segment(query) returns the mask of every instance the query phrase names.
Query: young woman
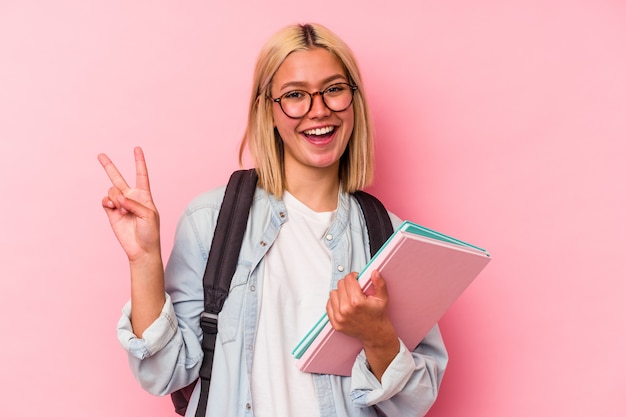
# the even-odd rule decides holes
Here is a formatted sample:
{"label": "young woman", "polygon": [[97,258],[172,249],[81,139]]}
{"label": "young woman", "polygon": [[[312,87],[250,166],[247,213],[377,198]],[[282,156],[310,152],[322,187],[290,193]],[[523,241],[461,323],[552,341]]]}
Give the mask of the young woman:
{"label": "young woman", "polygon": [[[398,338],[387,314],[388,297],[383,276],[373,274],[374,295],[364,296],[356,280],[356,274],[370,258],[367,233],[360,207],[350,193],[369,185],[372,177],[372,131],[360,74],[351,51],[336,35],[318,24],[288,26],[272,37],[261,51],[256,67],[247,127],[241,149],[249,148],[259,179],[237,268],[220,317],[206,416],[341,416],[423,416],[435,401],[448,358],[436,326],[413,351]],[[102,202],[114,232],[129,259],[131,272],[131,300],[125,307],[117,329],[120,342],[128,351],[132,370],[146,391],[163,396],[196,381],[202,360],[200,318],[203,308],[202,278],[223,194],[224,187],[200,195],[188,205],[178,225],[173,250],[164,271],[161,255],[158,212],[152,200],[146,165],[141,149],[136,148],[136,188],[130,187],[106,155],[98,156],[113,185]],[[289,352],[317,320],[325,307],[333,328],[359,339],[363,347],[349,377],[302,373]],[[186,414],[194,415],[198,399],[198,383]],[[394,227],[401,221],[391,214]]]}

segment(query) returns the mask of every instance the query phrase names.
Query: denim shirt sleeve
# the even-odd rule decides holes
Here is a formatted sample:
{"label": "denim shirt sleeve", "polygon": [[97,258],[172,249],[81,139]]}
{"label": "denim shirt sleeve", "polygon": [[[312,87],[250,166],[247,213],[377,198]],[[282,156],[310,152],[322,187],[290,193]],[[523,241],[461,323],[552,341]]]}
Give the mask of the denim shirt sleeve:
{"label": "denim shirt sleeve", "polygon": [[129,300],[123,308],[122,315],[117,326],[118,339],[123,348],[128,351],[130,355],[140,360],[142,360],[163,349],[176,332],[178,324],[171,301],[170,295],[166,294],[166,300],[160,315],[144,332],[141,339],[134,334],[130,318],[131,310],[131,304]]}
{"label": "denim shirt sleeve", "polygon": [[363,350],[358,356],[353,367],[352,374],[352,396],[355,404],[364,407],[389,399],[404,388],[413,371],[413,359],[409,351],[400,339],[400,351],[388,366],[383,375],[380,382],[371,372]]}
{"label": "denim shirt sleeve", "polygon": [[[448,357],[438,326],[434,326],[412,353],[400,340],[401,346],[400,351],[388,367],[379,382],[369,369],[363,351],[353,365],[351,395],[355,405],[362,407],[375,405],[387,415],[425,415],[436,399],[447,363]],[[410,410],[413,414],[407,414]]]}

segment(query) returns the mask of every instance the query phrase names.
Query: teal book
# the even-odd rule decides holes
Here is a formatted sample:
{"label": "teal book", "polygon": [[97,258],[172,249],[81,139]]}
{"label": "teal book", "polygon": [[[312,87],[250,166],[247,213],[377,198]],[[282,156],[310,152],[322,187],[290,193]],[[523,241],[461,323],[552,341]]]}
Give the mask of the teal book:
{"label": "teal book", "polygon": [[[371,292],[370,276],[373,270],[378,270],[386,283],[389,294],[388,313],[399,337],[409,349],[414,349],[454,302],[479,274],[491,259],[490,254],[484,249],[409,221],[405,221],[392,235],[361,271],[358,280],[365,294]],[[362,348],[358,339],[346,335],[333,329],[327,315],[323,315],[292,351],[299,369],[306,372],[349,376],[356,357]]]}

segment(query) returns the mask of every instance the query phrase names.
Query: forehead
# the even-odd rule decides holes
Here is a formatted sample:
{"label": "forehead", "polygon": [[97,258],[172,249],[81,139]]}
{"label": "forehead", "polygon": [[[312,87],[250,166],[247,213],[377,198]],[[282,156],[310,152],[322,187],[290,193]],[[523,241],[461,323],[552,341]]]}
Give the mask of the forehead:
{"label": "forehead", "polygon": [[340,59],[334,54],[323,48],[312,48],[314,49],[291,52],[279,67],[273,78],[273,84],[276,88],[281,90],[285,88],[297,86],[308,87],[319,87],[320,85],[330,81],[346,81],[347,79],[344,67]]}

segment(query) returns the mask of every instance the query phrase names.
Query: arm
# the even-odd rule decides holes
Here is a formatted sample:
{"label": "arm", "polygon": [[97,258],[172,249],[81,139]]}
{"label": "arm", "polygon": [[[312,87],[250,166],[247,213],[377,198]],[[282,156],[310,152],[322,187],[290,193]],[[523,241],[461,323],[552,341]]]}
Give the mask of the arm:
{"label": "arm", "polygon": [[107,195],[102,201],[102,205],[107,215],[114,233],[126,254],[129,261],[131,280],[131,301],[133,306],[132,325],[135,333],[140,338],[146,328],[159,317],[165,301],[163,261],[161,255],[159,221],[159,215],[152,199],[146,162],[141,148],[137,147],[134,151],[136,170],[136,187],[130,188],[111,160],[106,155],[100,154],[98,158],[112,183]]}
{"label": "arm", "polygon": [[[155,395],[163,395],[185,386],[197,378],[202,356],[199,338],[200,331],[198,318],[203,306],[202,287],[197,278],[198,274],[202,275],[205,261],[192,222],[184,215],[179,224],[174,251],[170,257],[167,269],[175,269],[165,274],[161,255],[159,223],[159,216],[152,199],[144,155],[140,148],[135,148],[134,152],[136,168],[136,188],[131,188],[108,157],[102,154],[97,157],[113,184],[101,202],[114,233],[128,258],[131,272],[131,300],[125,307],[117,328],[119,341],[128,352],[130,368],[144,389]],[[199,297],[198,303],[181,300],[182,307],[173,308],[182,294],[191,295],[192,301]],[[170,280],[169,295],[165,290],[165,275],[176,278]],[[179,318],[179,310],[183,312]]]}
{"label": "arm", "polygon": [[159,316],[144,332],[141,338],[137,337],[130,322],[131,312],[130,303],[125,306],[123,315],[118,326],[118,337],[123,347],[130,352],[128,356],[131,370],[144,389],[155,395],[166,395],[195,381],[198,377],[202,360],[200,316],[204,308],[204,295],[202,281],[208,252],[213,236],[213,232],[225,189],[221,188],[201,195],[188,204],[178,223],[172,251],[169,257],[165,271],[166,301]]}
{"label": "arm", "polygon": [[436,399],[447,362],[447,353],[437,326],[429,332],[412,353],[398,338],[392,325],[387,318],[386,309],[388,298],[383,279],[376,273],[371,276],[374,292],[369,296],[363,295],[354,274],[350,274],[338,283],[337,290],[332,292],[327,307],[329,318],[334,328],[361,339],[363,350],[355,362],[352,372],[351,385],[352,399],[356,406],[365,407],[375,405],[387,415],[422,416],[428,411]]}

